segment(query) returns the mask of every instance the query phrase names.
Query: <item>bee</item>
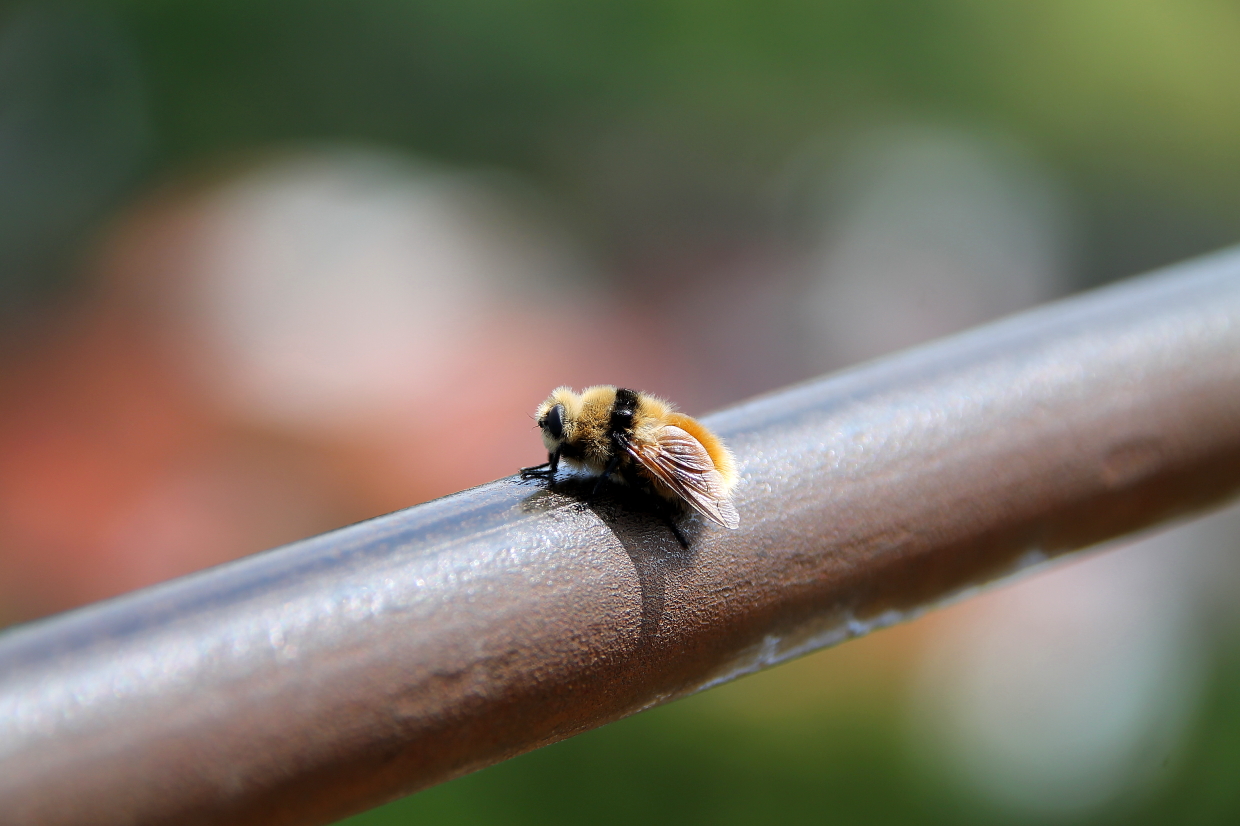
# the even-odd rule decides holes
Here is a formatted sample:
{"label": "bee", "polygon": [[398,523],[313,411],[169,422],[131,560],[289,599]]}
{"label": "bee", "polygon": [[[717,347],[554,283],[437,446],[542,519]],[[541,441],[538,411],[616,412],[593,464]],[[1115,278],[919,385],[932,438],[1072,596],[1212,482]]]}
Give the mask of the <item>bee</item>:
{"label": "bee", "polygon": [[604,479],[611,478],[654,494],[669,502],[686,504],[715,523],[734,530],[739,524],[739,515],[730,498],[738,478],[734,458],[723,442],[695,419],[675,411],[668,402],[642,392],[606,385],[587,388],[579,395],[568,387],[558,387],[537,409],[535,415],[549,457],[546,463],[520,471],[525,476],[555,477],[560,461],[599,477],[592,492],[596,494]]}

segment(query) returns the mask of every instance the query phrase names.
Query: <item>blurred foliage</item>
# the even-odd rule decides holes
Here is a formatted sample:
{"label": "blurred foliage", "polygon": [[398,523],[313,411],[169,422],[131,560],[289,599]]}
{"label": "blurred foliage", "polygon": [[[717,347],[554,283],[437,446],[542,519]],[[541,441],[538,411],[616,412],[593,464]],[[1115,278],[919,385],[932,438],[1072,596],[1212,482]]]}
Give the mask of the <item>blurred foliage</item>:
{"label": "blurred foliage", "polygon": [[587,209],[597,234],[622,247],[668,221],[681,231],[742,223],[758,207],[757,190],[802,143],[870,119],[915,116],[1001,129],[1031,143],[1077,179],[1084,194],[1109,202],[1139,200],[1138,213],[1160,196],[1237,214],[1240,159],[1233,140],[1240,126],[1240,7],[1217,0],[990,2],[983,0],[850,0],[820,3],[677,0],[574,3],[563,0],[430,2],[402,0],[315,0],[189,4],[143,1],[119,6],[147,65],[155,118],[168,162],[279,140],[359,138],[402,145],[463,164],[492,164],[528,171]]}
{"label": "blurred foliage", "polygon": [[445,162],[518,170],[538,181],[608,253],[633,252],[700,236],[720,237],[762,226],[770,182],[803,146],[870,123],[910,118],[997,131],[1025,142],[1069,177],[1085,208],[1085,281],[1096,281],[1173,260],[1232,240],[1240,227],[1240,156],[1234,138],[1240,128],[1240,6],[1225,0],[1042,0],[836,0],[832,2],[659,0],[415,2],[411,0],[229,0],[190,4],[158,0],[114,0],[92,4],[111,12],[141,64],[156,147],[151,174],[283,142],[357,140],[400,146]]}
{"label": "blurred foliage", "polygon": [[348,136],[407,144],[437,156],[539,169],[553,166],[561,136],[622,123],[673,120],[764,147],[768,163],[785,155],[791,144],[864,108],[907,106],[936,117],[964,117],[1002,124],[1059,155],[1127,175],[1219,189],[1218,175],[1240,175],[1233,139],[1240,124],[1240,93],[1232,80],[1240,67],[1240,8],[1221,0],[1105,2],[1087,0],[1027,3],[968,0],[888,0],[809,3],[678,0],[578,4],[563,0],[428,2],[401,0],[227,0],[198,4],[132,0],[116,8],[138,42],[167,156],[179,158],[272,140]]}
{"label": "blurred foliage", "polygon": [[[654,824],[832,823],[837,824],[952,824],[994,826],[1048,821],[993,808],[932,777],[908,758],[900,716],[890,713],[899,696],[891,683],[868,695],[780,712],[793,673],[841,661],[834,649],[587,733],[347,820],[348,826],[395,826],[407,824],[626,824],[636,821]],[[1094,826],[1233,823],[1240,812],[1240,789],[1234,779],[1240,759],[1240,649],[1219,659],[1210,690],[1189,742],[1163,762],[1164,776],[1155,788],[1078,817],[1055,817],[1053,822]],[[737,713],[737,708],[756,706],[765,714]]]}

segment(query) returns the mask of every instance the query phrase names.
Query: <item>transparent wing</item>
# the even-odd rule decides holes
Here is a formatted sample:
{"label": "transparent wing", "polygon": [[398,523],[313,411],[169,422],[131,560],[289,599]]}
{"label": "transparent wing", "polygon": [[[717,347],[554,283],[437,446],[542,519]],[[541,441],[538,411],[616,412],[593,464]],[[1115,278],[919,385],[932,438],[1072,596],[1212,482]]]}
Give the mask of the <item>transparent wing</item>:
{"label": "transparent wing", "polygon": [[739,515],[726,493],[724,482],[705,448],[684,429],[666,424],[660,430],[656,441],[649,443],[626,442],[625,450],[654,476],[665,484],[703,515],[729,529],[736,529],[739,524]]}

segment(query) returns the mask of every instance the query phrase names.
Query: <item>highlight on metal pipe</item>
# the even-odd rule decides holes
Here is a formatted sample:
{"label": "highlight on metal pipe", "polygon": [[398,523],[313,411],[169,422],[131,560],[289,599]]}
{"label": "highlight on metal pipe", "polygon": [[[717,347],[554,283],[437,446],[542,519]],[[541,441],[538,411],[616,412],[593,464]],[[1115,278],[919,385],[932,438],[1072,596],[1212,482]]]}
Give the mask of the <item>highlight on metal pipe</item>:
{"label": "highlight on metal pipe", "polygon": [[1057,303],[917,349],[743,403],[704,419],[735,448],[743,478],[736,497],[742,525],[733,532],[691,518],[682,525],[687,546],[639,499],[612,491],[587,505],[578,486],[509,478],[0,634],[0,811],[14,824],[322,824],[667,701],[914,615],[948,597],[1053,557],[1222,502],[1240,489],[1240,250],[1232,250]]}

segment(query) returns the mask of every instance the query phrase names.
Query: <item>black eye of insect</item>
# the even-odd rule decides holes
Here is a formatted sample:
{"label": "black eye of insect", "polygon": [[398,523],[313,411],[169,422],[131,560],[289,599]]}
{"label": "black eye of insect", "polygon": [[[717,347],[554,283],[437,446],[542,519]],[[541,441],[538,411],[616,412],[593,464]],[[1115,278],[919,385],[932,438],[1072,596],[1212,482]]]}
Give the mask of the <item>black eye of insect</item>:
{"label": "black eye of insect", "polygon": [[550,409],[540,424],[545,431],[554,439],[561,439],[563,436],[563,415],[564,409],[562,405],[557,404]]}

